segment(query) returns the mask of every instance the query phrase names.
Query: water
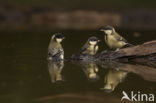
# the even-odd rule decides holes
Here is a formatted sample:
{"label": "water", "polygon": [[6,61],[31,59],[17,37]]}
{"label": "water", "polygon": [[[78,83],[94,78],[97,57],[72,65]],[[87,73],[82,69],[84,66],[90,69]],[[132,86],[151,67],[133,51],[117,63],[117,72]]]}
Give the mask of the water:
{"label": "water", "polygon": [[[65,62],[63,68],[63,63],[60,64],[50,63],[49,64],[56,67],[55,72],[52,68],[48,68],[48,64],[46,59],[47,55],[47,49],[51,35],[49,32],[1,32],[0,45],[1,48],[0,53],[0,63],[1,67],[0,72],[0,103],[56,103],[91,103],[100,102],[115,103],[119,103],[122,96],[122,92],[123,90],[129,93],[132,91],[144,93],[151,93],[156,94],[156,84],[155,80],[156,74],[151,75],[148,71],[144,74],[140,72],[133,71],[127,72],[128,68],[111,68],[103,67],[99,65],[92,63],[84,63],[82,64],[69,62]],[[74,31],[63,31],[66,37],[65,41],[63,41],[63,45],[65,52],[65,57],[67,57],[74,53],[78,52],[82,46],[90,36],[95,35],[101,39],[100,47],[100,51],[104,50],[106,47],[103,40],[103,35],[98,32],[94,31]],[[151,40],[155,39],[155,32],[144,31],[135,33],[135,35],[133,31],[123,30],[119,32],[133,44],[139,44]],[[61,70],[56,68],[60,65]],[[149,68],[154,71],[156,68]],[[111,86],[108,86],[110,82]],[[140,71],[142,70],[140,66]],[[56,79],[58,80],[56,83]],[[111,87],[111,89],[107,89]],[[54,33],[55,31],[51,32]]]}

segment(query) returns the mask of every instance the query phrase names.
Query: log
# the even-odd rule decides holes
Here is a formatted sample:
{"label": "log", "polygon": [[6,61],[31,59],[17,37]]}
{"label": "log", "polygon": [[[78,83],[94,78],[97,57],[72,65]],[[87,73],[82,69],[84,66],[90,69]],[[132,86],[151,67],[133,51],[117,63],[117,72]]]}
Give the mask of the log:
{"label": "log", "polygon": [[144,63],[149,66],[156,67],[156,40],[151,41],[147,42],[146,42],[142,44],[138,45],[125,48],[123,48],[118,51],[112,51],[108,50],[102,51],[102,52],[95,55],[95,56],[80,54],[74,54],[69,58],[66,60],[74,60],[79,61],[77,60],[90,61],[115,61],[128,62],[132,61],[130,62],[135,62],[140,64],[144,64]]}
{"label": "log", "polygon": [[146,42],[140,45],[138,45],[126,48],[120,49],[120,50],[116,52],[117,51],[104,51],[96,55],[95,56],[96,60],[109,60],[107,59],[114,60],[122,60],[127,61],[125,60],[130,61],[130,60],[133,61],[139,61],[146,62],[147,60],[150,61],[156,61],[156,40],[151,41],[147,42]]}

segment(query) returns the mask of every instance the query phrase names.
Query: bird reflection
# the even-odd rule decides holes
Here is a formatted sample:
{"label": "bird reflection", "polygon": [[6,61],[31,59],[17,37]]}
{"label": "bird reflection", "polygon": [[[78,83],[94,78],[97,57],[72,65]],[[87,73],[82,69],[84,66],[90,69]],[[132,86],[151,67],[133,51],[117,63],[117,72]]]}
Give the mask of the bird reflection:
{"label": "bird reflection", "polygon": [[89,62],[87,63],[83,63],[83,70],[87,77],[89,81],[95,81],[99,79],[99,77],[97,73],[98,73],[99,69],[97,65],[95,65],[97,64],[93,62]]}
{"label": "bird reflection", "polygon": [[63,77],[61,73],[63,69],[64,65],[64,61],[56,61],[58,62],[54,61],[48,61],[48,68],[51,80],[52,83],[64,81]]}
{"label": "bird reflection", "polygon": [[111,92],[115,90],[114,89],[118,86],[117,85],[120,83],[126,78],[127,72],[121,70],[113,69],[109,69],[109,70],[104,79],[104,84],[105,84],[103,88],[101,88],[107,92]]}

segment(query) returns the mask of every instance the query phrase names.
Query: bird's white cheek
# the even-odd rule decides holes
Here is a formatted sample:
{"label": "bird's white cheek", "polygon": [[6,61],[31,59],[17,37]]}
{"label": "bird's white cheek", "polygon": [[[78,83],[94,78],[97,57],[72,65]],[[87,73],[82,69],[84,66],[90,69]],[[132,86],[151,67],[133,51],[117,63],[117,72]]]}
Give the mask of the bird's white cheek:
{"label": "bird's white cheek", "polygon": [[62,39],[56,39],[58,43],[59,41],[59,43],[62,42]]}
{"label": "bird's white cheek", "polygon": [[111,34],[113,32],[110,30],[105,30],[106,35],[107,34]]}
{"label": "bird's white cheek", "polygon": [[98,43],[95,41],[90,41],[91,46],[92,45],[96,45]]}

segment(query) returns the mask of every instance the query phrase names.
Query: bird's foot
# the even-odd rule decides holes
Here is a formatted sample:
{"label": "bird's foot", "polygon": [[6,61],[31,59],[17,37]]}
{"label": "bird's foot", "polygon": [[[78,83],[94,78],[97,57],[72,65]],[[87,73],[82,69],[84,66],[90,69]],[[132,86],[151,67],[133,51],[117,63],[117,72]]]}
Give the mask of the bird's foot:
{"label": "bird's foot", "polygon": [[121,49],[118,48],[114,51],[117,52]]}

